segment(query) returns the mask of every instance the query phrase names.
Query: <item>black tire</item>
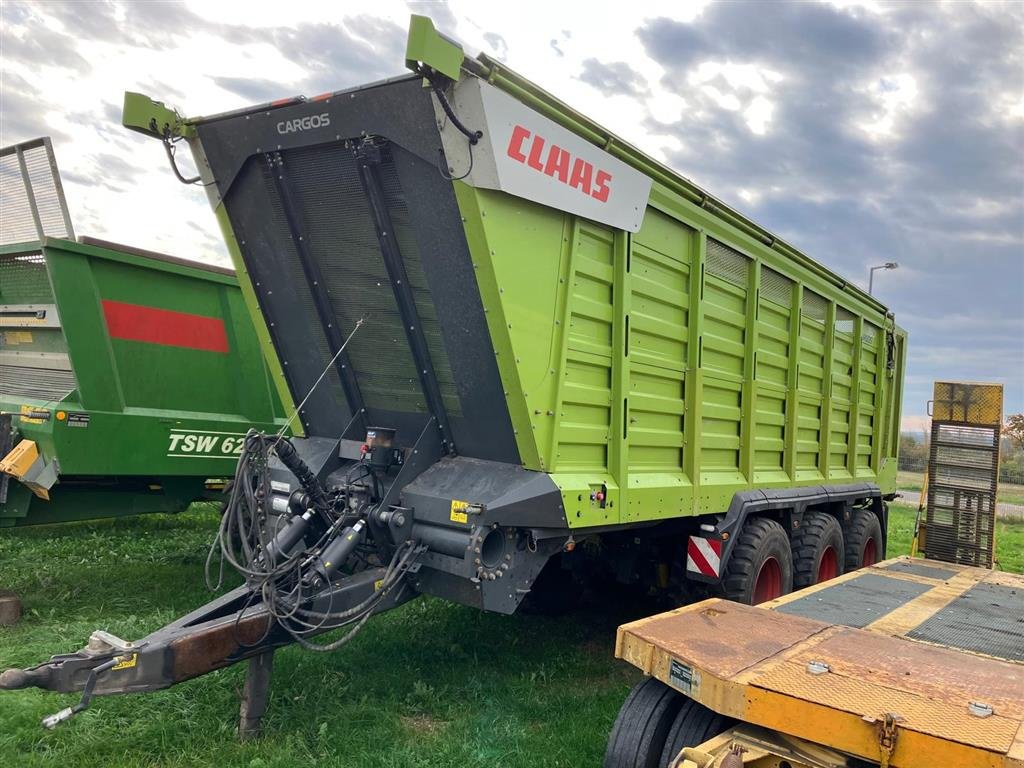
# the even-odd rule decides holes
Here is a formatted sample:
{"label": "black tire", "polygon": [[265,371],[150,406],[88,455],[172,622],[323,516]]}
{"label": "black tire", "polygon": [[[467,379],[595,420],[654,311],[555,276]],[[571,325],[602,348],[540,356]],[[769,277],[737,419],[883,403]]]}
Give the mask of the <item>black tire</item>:
{"label": "black tire", "polygon": [[798,531],[792,538],[793,564],[793,589],[800,589],[840,575],[845,571],[846,553],[842,528],[837,519],[828,513],[819,511],[806,514]]}
{"label": "black tire", "polygon": [[734,721],[721,715],[691,699],[686,699],[670,728],[660,760],[659,768],[670,768],[675,759],[684,748],[697,746],[730,728]]}
{"label": "black tire", "polygon": [[[882,561],[885,557],[885,544],[879,519],[875,513],[869,509],[856,509],[845,532],[845,571],[850,572],[871,564]],[[865,562],[866,557],[872,562]]]}
{"label": "black tire", "polygon": [[686,701],[682,695],[655,678],[648,678],[635,686],[621,708],[610,735],[603,764],[604,768],[661,768],[660,761],[669,731],[681,706]]}
{"label": "black tire", "polygon": [[727,599],[750,605],[755,604],[755,591],[758,579],[769,560],[774,558],[779,568],[779,584],[778,597],[791,592],[793,587],[793,564],[789,538],[781,525],[776,521],[766,518],[747,518],[727,562],[723,582],[724,595]]}

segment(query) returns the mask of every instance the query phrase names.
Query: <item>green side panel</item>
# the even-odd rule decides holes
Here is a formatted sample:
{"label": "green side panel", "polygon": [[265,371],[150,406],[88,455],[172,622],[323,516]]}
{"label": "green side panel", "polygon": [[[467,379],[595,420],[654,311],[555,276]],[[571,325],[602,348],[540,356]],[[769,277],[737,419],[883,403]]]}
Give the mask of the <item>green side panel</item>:
{"label": "green side panel", "polygon": [[903,375],[901,365],[887,369],[892,320],[871,306],[854,300],[821,276],[724,224],[712,215],[656,183],[642,229],[633,235],[504,194],[455,185],[525,467],[549,472],[562,490],[571,525],[582,527],[723,512],[736,492],[749,489],[872,481],[888,492],[894,490],[892,426],[899,404],[891,383]]}
{"label": "green side panel", "polygon": [[556,420],[551,407],[561,368],[564,333],[559,314],[567,292],[563,260],[568,261],[567,237],[563,234],[565,216],[561,212],[501,193],[474,189],[461,182],[453,183],[465,228],[499,369],[504,386],[520,455],[525,468],[546,471],[550,466],[550,452],[539,447],[549,445]]}
{"label": "green side panel", "polygon": [[[180,508],[202,492],[204,479],[232,475],[244,434],[250,427],[277,432],[285,414],[273,385],[241,291],[234,276],[165,258],[57,239],[0,248],[0,304],[5,304],[0,350],[0,410],[16,414],[13,423],[18,437],[35,440],[46,462],[58,462],[60,477],[49,502],[27,497],[15,481],[0,517],[29,521],[73,519],[128,510]],[[109,307],[128,307],[148,329],[143,339],[133,338],[134,327],[111,334]],[[167,330],[180,331],[176,323],[199,325],[202,334],[186,339],[165,337]],[[86,478],[103,479],[103,486],[72,494]],[[170,483],[190,490],[167,494]],[[37,318],[32,307],[44,307],[45,315]],[[43,413],[24,415],[26,409]]]}
{"label": "green side panel", "polygon": [[37,498],[24,486],[12,484],[7,502],[0,511],[0,528],[19,526],[54,524],[82,520],[156,513],[180,513],[192,503],[208,495],[202,478],[172,478],[147,486],[131,483],[105,487],[100,484],[59,484],[52,489],[50,501]]}
{"label": "green side panel", "polygon": [[[76,281],[67,285],[68,275],[79,276],[82,263],[78,256],[58,249],[48,249],[55,281],[62,296],[75,297],[61,305],[73,306],[73,317],[83,310],[97,307],[87,300],[86,290],[102,301],[113,301],[222,319],[226,330],[228,347],[235,354],[225,354],[176,346],[106,337],[113,370],[126,373],[117,378],[125,410],[158,406],[161,410],[184,411],[215,414],[239,412],[257,422],[273,421],[269,393],[251,385],[253,381],[264,383],[258,351],[251,333],[239,333],[236,329],[247,319],[239,290],[213,281],[198,281],[182,276],[164,274],[155,280],[148,268],[101,260],[91,262],[91,286],[87,287]],[[99,335],[83,346],[95,355],[103,348],[103,339]],[[96,357],[81,358],[75,354],[76,371],[94,365]]]}

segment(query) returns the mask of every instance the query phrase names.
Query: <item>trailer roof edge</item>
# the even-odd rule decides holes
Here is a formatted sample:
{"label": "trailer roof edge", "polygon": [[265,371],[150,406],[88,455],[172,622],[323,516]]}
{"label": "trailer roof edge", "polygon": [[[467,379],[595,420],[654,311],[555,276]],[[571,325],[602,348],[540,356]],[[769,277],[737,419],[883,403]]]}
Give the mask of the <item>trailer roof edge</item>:
{"label": "trailer roof edge", "polygon": [[891,310],[876,298],[725,203],[666,165],[614,134],[531,81],[485,53],[480,53],[476,58],[466,57],[462,63],[465,71],[508,93],[553,120],[691,201],[710,211],[732,226],[770,248],[796,261],[840,289],[886,314]]}

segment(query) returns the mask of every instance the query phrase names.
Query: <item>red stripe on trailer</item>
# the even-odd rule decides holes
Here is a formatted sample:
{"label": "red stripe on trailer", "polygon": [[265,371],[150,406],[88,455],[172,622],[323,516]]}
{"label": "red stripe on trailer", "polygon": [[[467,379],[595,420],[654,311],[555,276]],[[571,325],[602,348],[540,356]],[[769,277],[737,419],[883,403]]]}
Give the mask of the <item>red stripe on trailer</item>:
{"label": "red stripe on trailer", "polygon": [[687,569],[709,577],[718,577],[720,569],[722,545],[721,540],[690,536],[688,541],[687,556]]}
{"label": "red stripe on trailer", "polygon": [[102,304],[109,335],[113,338],[222,353],[228,353],[229,347],[224,321],[217,318],[103,299]]}

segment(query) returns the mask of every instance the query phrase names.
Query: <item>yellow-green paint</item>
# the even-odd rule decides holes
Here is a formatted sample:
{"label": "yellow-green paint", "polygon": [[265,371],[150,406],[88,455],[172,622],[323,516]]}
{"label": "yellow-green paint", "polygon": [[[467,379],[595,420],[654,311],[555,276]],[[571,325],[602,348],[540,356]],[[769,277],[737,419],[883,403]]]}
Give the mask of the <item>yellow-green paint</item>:
{"label": "yellow-green paint", "polygon": [[430,18],[425,16],[412,15],[407,39],[406,58],[406,66],[415,71],[421,61],[440,73],[454,80],[458,78],[464,55],[459,45],[443,36],[436,31]]}
{"label": "yellow-green paint", "polygon": [[[523,465],[550,474],[561,490],[571,526],[580,527],[724,512],[737,490],[871,481],[893,491],[896,441],[883,442],[899,411],[895,388],[887,384],[885,334],[896,329],[879,307],[841,290],[812,270],[743,233],[656,182],[641,230],[631,234],[502,193],[455,185]],[[604,507],[590,496],[601,488],[608,490]],[[902,377],[902,358],[898,356],[894,379]]]}

